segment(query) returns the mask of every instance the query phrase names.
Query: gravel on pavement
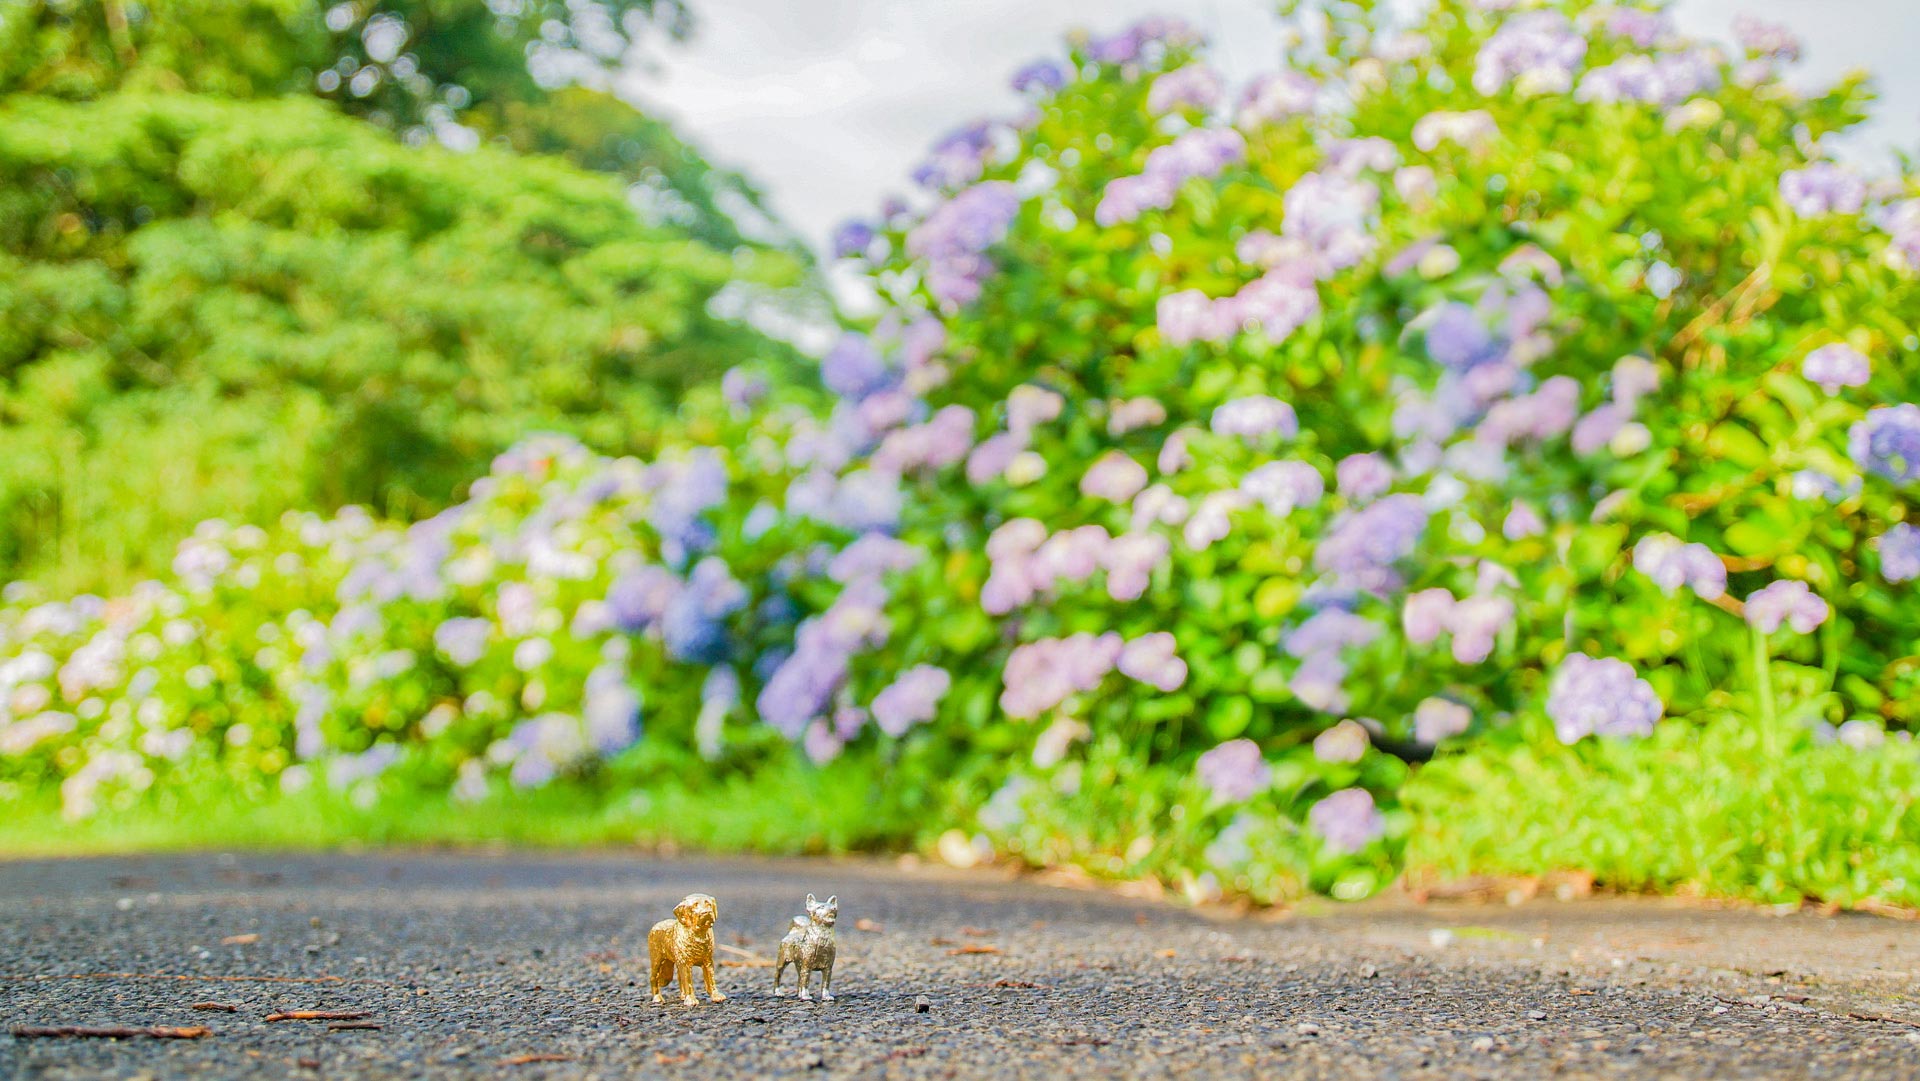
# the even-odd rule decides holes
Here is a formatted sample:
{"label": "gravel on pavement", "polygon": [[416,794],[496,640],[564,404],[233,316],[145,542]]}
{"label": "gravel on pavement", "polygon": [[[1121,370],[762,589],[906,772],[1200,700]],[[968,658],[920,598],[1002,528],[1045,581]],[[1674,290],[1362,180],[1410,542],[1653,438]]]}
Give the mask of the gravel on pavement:
{"label": "gravel on pavement", "polygon": [[[381,852],[376,854],[184,856],[0,862],[0,1078],[142,1078],[1097,1077],[1913,1077],[1920,1073],[1920,924],[1867,916],[1823,917],[1650,900],[1535,900],[1519,905],[1385,901],[1240,917],[1004,874],[870,861],[660,859],[649,855]],[[722,1004],[654,1006],[647,994],[645,930],[695,890],[718,897]],[[771,996],[777,944],[808,892],[840,898],[834,1003]],[[15,1026],[207,1027],[201,1038],[21,1038]],[[362,1017],[267,1018],[306,1011]]]}

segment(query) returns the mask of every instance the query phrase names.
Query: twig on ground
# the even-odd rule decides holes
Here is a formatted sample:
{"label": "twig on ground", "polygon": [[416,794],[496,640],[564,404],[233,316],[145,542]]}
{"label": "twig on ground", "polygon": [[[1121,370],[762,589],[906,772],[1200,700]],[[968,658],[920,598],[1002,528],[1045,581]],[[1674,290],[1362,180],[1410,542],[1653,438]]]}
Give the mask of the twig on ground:
{"label": "twig on ground", "polygon": [[751,951],[719,943],[716,948],[720,951],[736,955],[740,960],[723,960],[718,962],[719,967],[740,968],[740,967],[753,968],[773,967],[774,962]]}
{"label": "twig on ground", "polygon": [[573,1056],[568,1055],[544,1053],[524,1054],[510,1057],[499,1060],[497,1065],[504,1066],[514,1066],[538,1063],[559,1062],[567,1062],[574,1061]]}
{"label": "twig on ground", "polygon": [[1850,1012],[1847,1016],[1856,1020],[1894,1024],[1917,1028],[1920,1028],[1920,1022],[1884,1015],[1855,1012]]}
{"label": "twig on ground", "polygon": [[965,955],[999,954],[1003,951],[999,947],[990,945],[965,945],[949,949],[945,952],[950,956]]}
{"label": "twig on ground", "polygon": [[193,1010],[232,1013],[238,1013],[239,1007],[235,1004],[208,1001],[193,1003],[188,1008]]}
{"label": "twig on ground", "polygon": [[15,1026],[10,1030],[13,1038],[115,1038],[195,1039],[209,1036],[212,1030],[203,1026],[182,1027],[172,1026]]}
{"label": "twig on ground", "polygon": [[265,1019],[266,1023],[271,1023],[288,1020],[312,1020],[349,1021],[366,1019],[371,1016],[370,1011],[339,1011],[297,1010],[269,1014]]}

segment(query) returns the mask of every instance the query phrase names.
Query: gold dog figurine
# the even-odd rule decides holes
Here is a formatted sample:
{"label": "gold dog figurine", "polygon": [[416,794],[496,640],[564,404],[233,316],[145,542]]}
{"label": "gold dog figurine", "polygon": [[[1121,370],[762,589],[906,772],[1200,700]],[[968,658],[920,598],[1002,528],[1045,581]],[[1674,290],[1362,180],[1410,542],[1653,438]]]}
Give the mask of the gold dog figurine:
{"label": "gold dog figurine", "polygon": [[728,997],[715,989],[714,962],[715,947],[713,929],[717,916],[717,900],[711,895],[696,893],[688,896],[674,908],[674,919],[660,921],[651,928],[647,939],[650,964],[650,989],[654,1003],[664,1003],[662,990],[677,979],[683,1005],[697,1005],[693,976],[696,966],[703,974],[708,999],[717,1004]]}

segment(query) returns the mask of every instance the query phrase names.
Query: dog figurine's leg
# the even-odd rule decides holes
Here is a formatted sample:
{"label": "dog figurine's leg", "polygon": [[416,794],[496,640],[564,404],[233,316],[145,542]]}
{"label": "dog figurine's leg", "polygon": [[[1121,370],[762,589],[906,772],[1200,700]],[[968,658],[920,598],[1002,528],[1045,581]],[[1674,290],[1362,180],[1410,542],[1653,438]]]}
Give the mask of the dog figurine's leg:
{"label": "dog figurine's leg", "polygon": [[718,1003],[726,1001],[728,996],[716,990],[714,966],[713,961],[709,960],[701,966],[708,1000],[713,1003]]}
{"label": "dog figurine's leg", "polygon": [[833,968],[833,963],[830,959],[821,973],[823,977],[821,995],[821,1001],[833,1001],[834,997],[830,990]]}
{"label": "dog figurine's leg", "polygon": [[788,959],[782,958],[777,967],[773,993],[775,997],[782,997],[788,992],[782,986],[784,973],[789,963]]}
{"label": "dog figurine's leg", "polygon": [[671,961],[663,958],[654,958],[650,967],[650,980],[649,985],[652,1001],[657,1004],[664,1004],[663,989],[671,982],[672,968]]}
{"label": "dog figurine's leg", "polygon": [[799,989],[798,994],[799,999],[803,1001],[810,1001],[812,996],[809,987],[810,970],[804,960],[796,965],[798,976]]}
{"label": "dog figurine's leg", "polygon": [[681,1000],[684,1005],[695,1005],[698,1001],[695,992],[692,967],[690,961],[683,959],[676,959],[675,971],[681,992]]}

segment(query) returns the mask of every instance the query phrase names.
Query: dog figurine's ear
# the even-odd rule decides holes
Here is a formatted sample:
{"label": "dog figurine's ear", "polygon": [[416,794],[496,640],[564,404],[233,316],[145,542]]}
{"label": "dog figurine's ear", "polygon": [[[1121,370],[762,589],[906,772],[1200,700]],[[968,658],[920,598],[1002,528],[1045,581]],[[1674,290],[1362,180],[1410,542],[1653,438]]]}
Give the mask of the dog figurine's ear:
{"label": "dog figurine's ear", "polygon": [[808,908],[812,908],[816,906],[816,900],[813,894],[809,893],[806,897],[806,905]]}
{"label": "dog figurine's ear", "polygon": [[830,895],[826,903],[827,907],[837,907],[837,895]]}
{"label": "dog figurine's ear", "polygon": [[694,905],[692,899],[688,898],[676,905],[674,912],[676,920],[684,925],[691,926],[695,918]]}

